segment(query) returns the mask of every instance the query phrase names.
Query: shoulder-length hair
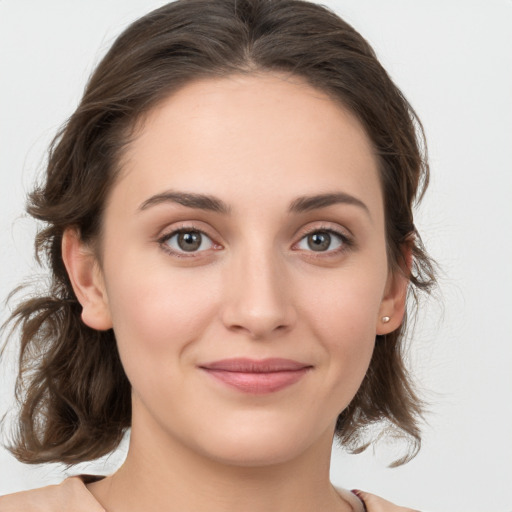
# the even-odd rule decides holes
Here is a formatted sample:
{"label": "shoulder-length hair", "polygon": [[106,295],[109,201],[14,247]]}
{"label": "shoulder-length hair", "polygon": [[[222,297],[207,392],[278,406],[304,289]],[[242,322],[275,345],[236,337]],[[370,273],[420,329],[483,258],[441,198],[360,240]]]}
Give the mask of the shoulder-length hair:
{"label": "shoulder-length hair", "polygon": [[[30,194],[27,211],[45,224],[36,237],[36,254],[49,268],[51,283],[46,293],[30,297],[18,305],[9,321],[21,334],[21,349],[16,390],[20,408],[15,439],[9,449],[20,460],[28,463],[55,462],[74,463],[95,459],[115,449],[131,422],[131,388],[119,358],[113,331],[94,331],[81,321],[81,307],[74,293],[60,254],[63,231],[70,226],[77,228],[83,241],[93,243],[99,235],[105,199],[119,171],[121,156],[138,121],[159,102],[195,79],[274,70],[302,78],[356,115],[372,143],[378,161],[384,200],[388,263],[391,271],[404,273],[404,244],[412,252],[413,264],[409,276],[409,315],[414,308],[417,291],[428,291],[435,282],[432,261],[427,256],[413,222],[412,204],[421,198],[429,178],[423,129],[413,109],[382,67],[370,45],[357,31],[326,7],[300,0],[179,0],[155,10],[132,24],[121,34],[91,76],[81,102],[51,144],[44,182]],[[415,391],[404,361],[405,320],[399,330],[377,338],[369,369],[356,396],[338,418],[335,432],[341,443],[353,452],[361,451],[371,443],[371,425],[380,424],[411,440],[410,451],[397,464],[413,457],[419,448],[422,404]]]}

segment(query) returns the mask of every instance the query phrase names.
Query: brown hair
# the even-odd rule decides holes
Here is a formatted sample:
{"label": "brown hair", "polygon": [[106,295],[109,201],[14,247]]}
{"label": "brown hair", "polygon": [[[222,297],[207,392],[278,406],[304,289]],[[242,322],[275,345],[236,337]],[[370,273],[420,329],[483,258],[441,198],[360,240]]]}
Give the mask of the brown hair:
{"label": "brown hair", "polygon": [[[138,120],[161,100],[194,79],[264,71],[278,71],[302,78],[340,103],[357,116],[373,144],[379,162],[384,197],[389,266],[394,271],[404,270],[404,243],[412,250],[413,266],[409,277],[411,298],[416,300],[416,291],[429,290],[434,283],[434,270],[413,224],[412,205],[421,197],[429,179],[423,130],[413,110],[378,61],[370,45],[355,30],[326,7],[300,0],[180,0],[155,10],[132,24],[120,35],[92,75],[79,106],[51,143],[45,182],[30,194],[27,211],[45,224],[36,237],[36,255],[44,258],[50,268],[51,284],[47,293],[24,300],[15,310],[10,321],[21,333],[21,348],[16,393],[21,406],[15,441],[9,449],[19,460],[30,463],[51,462],[75,463],[95,459],[115,449],[131,421],[131,388],[121,364],[113,331],[94,331],[82,322],[80,305],[72,289],[61,255],[62,234],[67,227],[76,226],[85,242],[94,242],[99,236],[105,199],[119,170],[122,153]],[[356,452],[368,447],[367,427],[383,423],[412,441],[411,450],[398,464],[415,455],[421,442],[418,424],[423,406],[415,392],[404,363],[404,325],[389,335],[378,337],[370,367],[355,398],[339,416],[335,432],[343,445]]]}

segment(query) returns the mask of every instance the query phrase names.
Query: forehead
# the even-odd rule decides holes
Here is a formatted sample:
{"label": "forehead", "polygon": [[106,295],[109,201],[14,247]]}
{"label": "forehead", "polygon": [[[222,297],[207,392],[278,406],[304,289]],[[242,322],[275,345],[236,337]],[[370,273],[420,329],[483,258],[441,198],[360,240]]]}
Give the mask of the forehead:
{"label": "forehead", "polygon": [[145,117],[135,138],[127,148],[123,161],[121,179],[141,199],[169,188],[218,195],[228,195],[227,202],[256,200],[271,193],[276,199],[341,189],[356,196],[380,194],[377,161],[370,141],[356,117],[323,92],[309,85],[302,78],[268,73],[199,80],[188,84],[164,100]]}

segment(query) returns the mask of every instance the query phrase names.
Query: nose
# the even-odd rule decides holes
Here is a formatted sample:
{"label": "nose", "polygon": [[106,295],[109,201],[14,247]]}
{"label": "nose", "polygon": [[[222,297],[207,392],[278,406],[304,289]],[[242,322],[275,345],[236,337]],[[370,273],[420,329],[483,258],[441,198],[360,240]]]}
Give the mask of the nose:
{"label": "nose", "polygon": [[297,315],[292,300],[293,292],[290,280],[287,275],[284,262],[280,261],[279,257],[270,250],[265,252],[261,251],[253,251],[249,254],[234,256],[227,270],[228,276],[226,280],[225,297],[222,314],[222,320],[228,330],[243,332],[251,338],[261,340],[272,339],[281,334],[290,330],[296,322]]}

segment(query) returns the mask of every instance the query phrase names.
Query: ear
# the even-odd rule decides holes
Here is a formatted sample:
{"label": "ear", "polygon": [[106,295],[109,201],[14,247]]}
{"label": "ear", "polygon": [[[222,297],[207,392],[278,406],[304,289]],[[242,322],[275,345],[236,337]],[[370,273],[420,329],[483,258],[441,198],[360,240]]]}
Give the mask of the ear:
{"label": "ear", "polygon": [[107,294],[101,269],[93,250],[82,242],[78,230],[68,227],[63,233],[62,242],[62,257],[75,294],[82,307],[82,320],[88,326],[97,330],[107,330],[111,328],[112,324]]}
{"label": "ear", "polygon": [[395,271],[389,273],[383,298],[379,310],[376,333],[380,335],[388,334],[399,328],[402,323],[405,314],[407,293],[408,289],[410,272],[412,265],[412,247],[407,243],[402,245],[403,261],[403,266]]}

